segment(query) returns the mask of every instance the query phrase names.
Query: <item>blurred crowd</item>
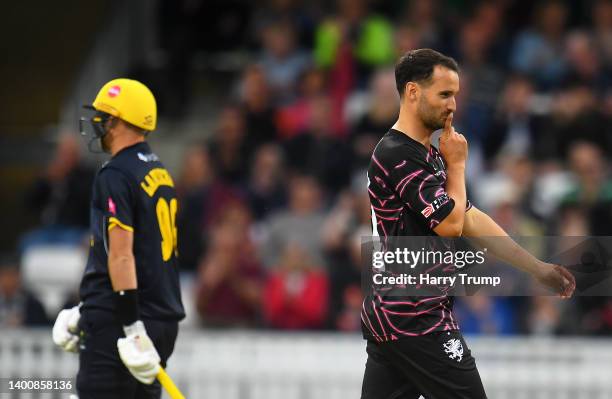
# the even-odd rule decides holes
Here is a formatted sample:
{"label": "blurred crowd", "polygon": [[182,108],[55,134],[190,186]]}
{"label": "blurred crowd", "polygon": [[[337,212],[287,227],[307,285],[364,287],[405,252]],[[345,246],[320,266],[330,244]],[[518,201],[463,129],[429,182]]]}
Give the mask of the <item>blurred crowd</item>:
{"label": "blurred crowd", "polygon": [[[250,327],[291,330],[320,329],[359,331],[361,302],[360,269],[361,237],[371,235],[370,212],[365,173],[373,147],[395,121],[400,104],[393,72],[394,61],[407,50],[429,46],[455,58],[460,66],[461,87],[453,124],[469,140],[468,195],[472,203],[490,214],[512,236],[612,236],[612,181],[609,174],[612,151],[612,1],[503,1],[474,2],[421,0],[397,1],[338,0],[331,5],[295,0],[270,0],[254,9],[237,2],[162,1],[162,26],[172,74],[177,80],[160,97],[172,98],[182,106],[189,100],[188,60],[201,49],[214,53],[240,48],[250,60],[227,85],[214,131],[202,135],[209,138],[188,144],[180,171],[174,174],[181,204],[178,219],[181,269],[194,279],[193,299],[202,325],[209,328]],[[612,334],[612,298],[602,297],[561,301],[551,297],[479,297],[458,299],[456,308],[460,325],[466,333],[499,334]],[[54,215],[53,225],[84,227],[77,214],[77,201],[56,187],[70,187],[69,178],[83,171],[76,164],[58,180],[54,164],[28,195],[34,209],[41,209],[41,224]],[[61,201],[72,204],[61,220]],[[4,303],[0,286],[0,310]]]}

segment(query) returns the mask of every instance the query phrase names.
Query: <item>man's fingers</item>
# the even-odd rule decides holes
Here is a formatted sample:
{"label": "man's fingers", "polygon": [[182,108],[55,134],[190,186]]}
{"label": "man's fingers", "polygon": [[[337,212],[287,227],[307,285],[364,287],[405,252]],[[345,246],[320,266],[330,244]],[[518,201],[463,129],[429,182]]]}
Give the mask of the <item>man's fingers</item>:
{"label": "man's fingers", "polygon": [[565,268],[561,266],[557,266],[557,270],[561,276],[562,283],[561,290],[561,296],[566,298],[570,297],[575,289],[576,282],[574,276]]}
{"label": "man's fingers", "polygon": [[444,131],[443,133],[447,134],[451,133],[452,129],[453,112],[452,112],[447,116],[444,127]]}
{"label": "man's fingers", "polygon": [[79,346],[79,337],[75,335],[76,336],[72,336],[65,346],[64,348],[66,351],[73,352],[78,352]]}
{"label": "man's fingers", "polygon": [[575,287],[576,281],[575,283],[575,278],[571,273],[569,270],[564,267],[560,266],[559,269],[560,272],[568,284],[567,285],[571,287]]}

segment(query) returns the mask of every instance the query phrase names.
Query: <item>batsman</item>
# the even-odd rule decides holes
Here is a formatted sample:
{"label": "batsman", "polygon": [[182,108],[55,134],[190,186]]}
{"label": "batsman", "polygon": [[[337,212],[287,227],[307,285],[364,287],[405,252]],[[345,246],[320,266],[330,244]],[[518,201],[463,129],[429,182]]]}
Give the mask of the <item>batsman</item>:
{"label": "batsman", "polygon": [[155,98],[149,89],[137,80],[115,79],[103,85],[90,108],[91,118],[81,118],[81,133],[87,135],[91,131],[90,149],[98,144],[111,157],[97,173],[94,183],[90,215],[91,233],[89,255],[79,291],[81,305],[60,311],[53,329],[53,341],[65,350],[79,353],[79,368],[76,385],[80,399],[140,399],[161,397],[161,386],[156,378],[173,352],[178,330],[178,322],[185,317],[180,295],[177,255],[177,230],[175,222],[178,204],[172,177],[146,142],[147,135],[156,128],[157,109]]}

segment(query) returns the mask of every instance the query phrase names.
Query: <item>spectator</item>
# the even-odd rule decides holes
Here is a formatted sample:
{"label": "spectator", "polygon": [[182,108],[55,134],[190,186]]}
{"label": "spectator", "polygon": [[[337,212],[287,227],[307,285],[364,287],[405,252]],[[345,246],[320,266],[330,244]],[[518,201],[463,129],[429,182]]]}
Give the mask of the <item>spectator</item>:
{"label": "spectator", "polygon": [[317,329],[323,327],[328,307],[328,280],[326,274],[319,265],[314,265],[311,256],[296,243],[288,242],[283,250],[278,264],[271,273],[266,284],[264,298],[264,313],[268,324],[274,328],[287,329]]}
{"label": "spectator", "polygon": [[[520,207],[519,199],[516,192],[511,192],[502,193],[498,193],[502,196],[507,193],[507,197],[500,199],[498,203],[493,207],[491,215],[503,229],[511,235],[520,237],[527,236],[541,236],[544,232],[542,228],[524,213]],[[523,245],[529,250],[531,250],[529,243]]]}
{"label": "spectator", "polygon": [[312,4],[298,0],[265,0],[258,3],[254,11],[252,33],[253,37],[260,37],[267,26],[279,21],[285,21],[293,26],[295,31],[296,41],[300,47],[307,48],[312,48],[313,33],[316,22],[317,4]]}
{"label": "spectator", "polygon": [[530,297],[532,310],[529,313],[527,321],[528,332],[535,335],[554,335],[560,322],[561,312],[561,308],[557,299],[553,297],[540,296],[536,296],[531,298]]}
{"label": "spectator", "polygon": [[245,114],[245,125],[248,132],[246,139],[246,146],[253,154],[260,145],[276,140],[277,135],[277,130],[275,124],[275,116],[276,110],[271,104],[271,94],[267,79],[263,69],[259,66],[253,65],[246,68],[242,76],[241,99]]}
{"label": "spectator", "polygon": [[286,196],[285,189],[283,185],[283,162],[281,149],[277,146],[273,144],[268,144],[259,148],[255,155],[251,169],[251,174],[249,182],[247,186],[247,201],[253,212],[256,220],[261,220],[266,216],[284,206],[286,202]]}
{"label": "spectator", "polygon": [[59,137],[54,156],[42,175],[38,177],[26,194],[25,202],[27,206],[39,215],[41,227],[25,236],[22,241],[22,250],[31,245],[46,243],[65,243],[76,244],[82,240],[89,225],[89,205],[94,173],[92,169],[81,162],[79,144],[77,140],[77,136],[71,133],[63,133]]}
{"label": "spectator", "polygon": [[508,64],[511,42],[506,19],[508,12],[509,4],[501,2],[480,2],[476,8],[471,19],[472,23],[476,23],[480,28],[481,32],[487,43],[487,49],[486,53],[487,63],[493,65],[498,68],[505,68]]}
{"label": "spectator", "polygon": [[280,108],[277,117],[277,124],[281,138],[285,139],[293,137],[299,133],[308,129],[310,119],[312,112],[312,105],[320,96],[325,94],[326,90],[326,76],[324,70],[317,68],[310,68],[303,73],[300,79],[300,93],[297,99],[291,104]]}
{"label": "spectator", "polygon": [[285,21],[281,20],[264,28],[263,35],[263,46],[264,50],[259,62],[271,87],[276,102],[280,104],[285,104],[292,100],[295,94],[295,89],[294,85],[298,78],[309,65],[311,61],[309,54],[296,48],[295,41],[295,32],[289,21]]}
{"label": "spectator", "polygon": [[359,178],[354,179],[351,190],[343,192],[338,198],[336,205],[331,210],[325,223],[322,236],[325,242],[326,255],[329,261],[330,297],[329,325],[333,328],[343,331],[358,331],[361,323],[361,306],[363,297],[361,291],[361,272],[363,265],[361,261],[361,245],[364,237],[368,237],[372,234],[370,201],[366,189],[366,182],[363,175],[359,173]]}
{"label": "spectator", "polygon": [[588,87],[579,82],[570,82],[556,97],[553,102],[549,121],[538,134],[548,138],[547,141],[554,146],[558,159],[566,159],[573,145],[579,141],[587,141],[600,148],[608,158],[612,153],[612,129],[609,122],[609,118],[601,112],[594,94]]}
{"label": "spectator", "polygon": [[502,71],[488,60],[488,56],[494,37],[495,32],[491,30],[490,26],[474,18],[463,25],[460,38],[460,51],[462,86],[461,103],[455,119],[457,124],[466,129],[466,136],[470,143],[470,163],[467,168],[470,176],[476,176],[482,167],[482,148],[494,108],[503,80]]}
{"label": "spectator", "polygon": [[213,215],[216,215],[225,203],[232,200],[238,200],[238,194],[217,179],[215,173],[208,148],[199,143],[195,143],[186,152],[183,158],[183,163],[177,185],[177,192],[180,199],[180,205],[177,217],[179,258],[181,269],[187,271],[195,271],[199,260],[204,252],[208,229],[212,223]]}
{"label": "spectator", "polygon": [[0,328],[34,327],[39,326],[47,326],[51,323],[45,312],[43,305],[35,295],[23,287],[17,260],[10,257],[4,257],[0,262]]}
{"label": "spectator", "polygon": [[344,111],[345,102],[351,91],[356,87],[363,87],[368,80],[370,74],[374,68],[390,64],[395,60],[395,50],[393,40],[393,28],[387,20],[380,16],[368,13],[367,2],[363,0],[340,0],[338,4],[338,14],[324,20],[320,23],[315,32],[314,57],[316,65],[328,69],[330,73],[330,81],[329,93],[333,112],[332,129],[335,133],[344,135],[346,130]]}
{"label": "spectator", "polygon": [[353,243],[349,240],[353,235],[356,230],[362,232],[369,229],[371,234],[371,209],[369,199],[367,192],[367,179],[362,173],[358,173],[353,180],[350,190],[343,191],[338,197],[325,222],[322,235],[326,251],[330,254],[339,253],[342,258],[348,258],[345,252],[349,251]]}
{"label": "spectator", "polygon": [[576,179],[575,184],[565,196],[562,200],[562,203],[570,203],[580,205],[588,209],[597,202],[607,202],[612,201],[612,182],[607,175],[607,164],[599,147],[593,144],[585,142],[577,142],[571,147],[569,157],[570,167]]}
{"label": "spectator", "polygon": [[600,98],[605,94],[611,83],[608,72],[603,69],[601,58],[590,35],[583,31],[575,31],[569,35],[566,41],[566,58],[568,62],[568,73],[567,80],[580,82],[586,86]]}
{"label": "spectator", "polygon": [[338,63],[343,55],[343,47],[348,46],[350,51],[349,55],[360,64],[361,68],[386,65],[394,61],[393,36],[393,28],[384,17],[368,12],[367,1],[361,0],[356,1],[342,0],[338,2],[338,13],[322,22],[317,28],[315,35],[314,52],[315,60],[319,66],[331,67]]}
{"label": "spectator", "polygon": [[404,54],[411,50],[422,48],[427,48],[428,46],[421,45],[422,41],[418,31],[410,24],[402,24],[396,28],[394,40],[395,42],[395,49],[396,57],[400,57]]}
{"label": "spectator", "polygon": [[529,150],[532,146],[533,138],[530,110],[530,101],[533,94],[533,87],[528,79],[520,75],[514,75],[507,81],[500,97],[500,101],[488,133],[486,137],[484,149],[489,163],[498,153],[520,156],[527,155]]}
{"label": "spectator", "polygon": [[[525,236],[532,236],[544,234],[544,226],[542,226],[540,215],[537,210],[538,199],[536,196],[539,192],[536,188],[536,166],[532,160],[525,156],[514,157],[510,156],[500,160],[498,167],[503,174],[508,177],[511,187],[511,191],[506,199],[502,198],[501,203],[506,202],[512,210],[507,216],[509,221],[513,227],[507,226],[518,235]],[[497,196],[504,196],[501,192]],[[495,190],[492,186],[490,189]],[[564,186],[560,184],[561,188]]]}
{"label": "spectator", "polygon": [[241,108],[235,105],[228,105],[221,111],[214,137],[209,145],[210,149],[210,154],[216,171],[219,178],[225,182],[235,185],[243,184],[246,179],[248,162],[252,153],[252,149],[248,148],[246,142],[247,129],[244,112]]}
{"label": "spectator", "polygon": [[549,90],[560,82],[566,71],[566,67],[563,57],[563,38],[567,15],[567,8],[563,2],[556,0],[548,0],[539,4],[534,12],[532,27],[519,33],[516,39],[511,56],[511,66],[516,71],[527,74],[535,79],[539,88]]}
{"label": "spectator", "polygon": [[[438,20],[440,7],[439,6],[439,1],[435,0],[414,0],[409,2],[401,21],[405,21],[405,26],[412,27],[415,37],[415,43],[416,47],[405,49],[408,50],[419,48],[437,48],[441,40],[441,32],[440,25]],[[406,51],[402,51],[398,56],[404,55]]]}
{"label": "spectator", "polygon": [[593,3],[591,16],[594,25],[593,30],[595,45],[601,55],[605,67],[608,71],[612,66],[612,3],[608,0],[597,0]]}
{"label": "spectator", "polygon": [[362,244],[362,240],[372,234],[371,227],[361,224],[347,240],[347,251],[344,258],[336,258],[336,261],[330,269],[330,300],[332,304],[330,307],[331,326],[335,329],[341,331],[359,331],[361,327],[361,309],[363,298],[361,283],[361,268],[364,266],[361,260]]}
{"label": "spectator", "polygon": [[362,116],[353,128],[350,138],[353,162],[353,170],[364,169],[368,166],[372,152],[376,144],[382,135],[388,131],[397,119],[399,110],[399,99],[395,83],[395,78],[393,70],[387,69],[381,69],[374,74],[370,83],[370,87],[367,113]]}
{"label": "spectator", "polygon": [[334,136],[330,128],[331,124],[331,107],[328,98],[322,96],[312,102],[310,129],[292,138],[285,143],[287,162],[290,170],[299,173],[312,173],[330,193],[334,193],[348,184],[350,177],[350,153],[348,148],[342,140]]}
{"label": "spectator", "polygon": [[217,177],[211,157],[209,148],[204,145],[194,145],[187,152],[185,157],[181,175],[179,179],[178,192],[181,203],[177,217],[179,239],[178,239],[181,267],[185,270],[195,270],[200,259],[205,253],[207,244],[210,240],[210,235],[216,222],[226,207],[241,205],[244,201],[244,194],[238,189],[228,184]]}
{"label": "spectator", "polygon": [[551,122],[548,117],[534,113],[533,107],[536,94],[533,85],[525,75],[512,75],[506,82],[500,96],[497,106],[485,137],[484,146],[484,154],[489,167],[494,167],[493,163],[496,157],[525,157],[530,156],[541,161],[553,159],[557,159],[558,155],[556,140],[552,135],[542,135],[546,125]]}
{"label": "spectator", "polygon": [[291,242],[299,246],[303,252],[308,253],[314,266],[325,267],[321,237],[321,233],[325,217],[321,210],[321,188],[313,176],[293,176],[289,182],[289,204],[288,209],[280,211],[270,217],[266,227],[266,237],[263,243],[263,253],[266,266],[272,267],[280,263],[281,251]]}
{"label": "spectator", "polygon": [[212,240],[210,249],[199,265],[195,291],[195,299],[197,311],[205,326],[212,327],[253,327],[259,323],[259,311],[261,307],[263,272],[256,258],[253,246],[249,237],[250,217],[246,208],[238,204],[234,204],[225,209],[212,230]]}

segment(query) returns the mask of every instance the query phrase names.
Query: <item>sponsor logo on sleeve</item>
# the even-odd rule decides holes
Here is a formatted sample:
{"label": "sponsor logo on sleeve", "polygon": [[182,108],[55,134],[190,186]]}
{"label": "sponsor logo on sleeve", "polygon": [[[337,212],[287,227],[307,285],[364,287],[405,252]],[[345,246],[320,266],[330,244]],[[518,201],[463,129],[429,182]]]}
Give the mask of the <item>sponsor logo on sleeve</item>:
{"label": "sponsor logo on sleeve", "polygon": [[110,196],[108,199],[108,210],[111,214],[116,215],[116,206],[114,202]]}
{"label": "sponsor logo on sleeve", "polygon": [[434,201],[421,211],[422,215],[427,218],[431,216],[434,212],[447,203],[450,199],[447,193],[443,193],[434,200]]}

